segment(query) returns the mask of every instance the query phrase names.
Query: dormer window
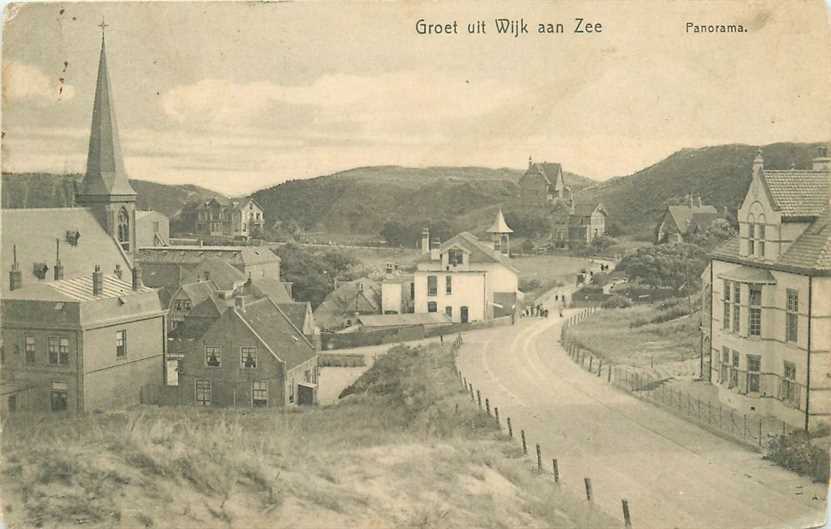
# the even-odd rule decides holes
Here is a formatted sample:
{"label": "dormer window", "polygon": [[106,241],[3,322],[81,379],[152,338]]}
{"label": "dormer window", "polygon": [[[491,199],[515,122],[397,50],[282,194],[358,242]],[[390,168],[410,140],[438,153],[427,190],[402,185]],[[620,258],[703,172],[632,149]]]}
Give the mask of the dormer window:
{"label": "dormer window", "polygon": [[462,250],[456,248],[448,250],[448,264],[453,265],[462,265],[464,260],[464,254]]}

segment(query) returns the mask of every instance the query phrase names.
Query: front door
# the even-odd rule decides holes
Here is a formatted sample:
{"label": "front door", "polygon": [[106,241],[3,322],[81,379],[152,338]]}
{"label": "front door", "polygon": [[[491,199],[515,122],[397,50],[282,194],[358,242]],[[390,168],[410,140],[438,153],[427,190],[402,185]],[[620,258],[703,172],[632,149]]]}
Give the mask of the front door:
{"label": "front door", "polygon": [[467,306],[462,306],[460,309],[460,321],[463,323],[467,323],[469,320],[469,311]]}
{"label": "front door", "polygon": [[298,405],[314,405],[314,387],[308,385],[300,384],[297,386],[298,392]]}

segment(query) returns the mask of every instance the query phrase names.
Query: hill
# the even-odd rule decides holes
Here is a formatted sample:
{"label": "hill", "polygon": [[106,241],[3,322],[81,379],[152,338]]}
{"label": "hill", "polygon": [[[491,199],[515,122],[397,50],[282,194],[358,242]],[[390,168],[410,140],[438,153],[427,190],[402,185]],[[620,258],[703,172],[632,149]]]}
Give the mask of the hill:
{"label": "hill", "polygon": [[[45,208],[68,207],[73,206],[75,189],[82,179],[82,175],[78,174],[60,175],[44,173],[3,173],[2,178],[2,208]],[[141,180],[130,180],[131,184],[138,194],[137,205],[138,209],[152,209],[163,213],[171,218],[189,201],[204,200],[221,194],[193,185],[169,185]]]}
{"label": "hill", "polygon": [[[614,178],[580,192],[581,198],[601,200],[609,212],[611,222],[617,223],[626,233],[638,233],[644,237],[650,237],[658,218],[668,204],[682,203],[688,193],[701,196],[704,203],[713,205],[721,211],[725,206],[732,214],[737,209],[750,184],[752,161],[760,147],[740,144],[734,144],[692,149],[683,149],[653,165],[628,176]],[[819,144],[793,143],[776,143],[762,147],[766,167],[774,169],[784,169],[792,167],[808,168]]]}
{"label": "hill", "polygon": [[[306,180],[292,180],[254,193],[253,197],[264,209],[267,218],[296,223],[307,230],[357,234],[377,237],[385,222],[395,221],[420,226],[430,222],[446,221],[455,229],[470,229],[474,227],[458,221],[467,215],[480,222],[498,206],[512,203],[518,196],[518,181],[524,171],[513,169],[493,169],[478,167],[439,167],[413,168],[394,166],[375,166],[358,168]],[[575,188],[584,188],[596,183],[592,179],[568,173],[566,179],[567,183]]]}

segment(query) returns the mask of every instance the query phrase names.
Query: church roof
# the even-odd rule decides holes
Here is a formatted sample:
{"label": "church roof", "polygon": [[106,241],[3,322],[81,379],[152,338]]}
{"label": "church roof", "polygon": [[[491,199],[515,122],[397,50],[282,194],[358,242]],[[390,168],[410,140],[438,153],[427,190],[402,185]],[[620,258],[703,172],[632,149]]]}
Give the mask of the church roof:
{"label": "church roof", "polygon": [[788,170],[768,170],[763,170],[764,181],[769,191],[773,202],[772,206],[785,217],[796,217],[817,216],[823,212],[828,203],[829,193],[829,171],[821,171],[792,169]]}
{"label": "church roof", "polygon": [[112,98],[112,89],[108,73],[105,44],[102,38],[97,81],[93,109],[86,173],[81,186],[80,199],[87,197],[116,195],[135,198],[136,193],[129,183],[123,160]]}
{"label": "church roof", "polygon": [[[105,273],[112,273],[118,265],[125,274],[130,274],[131,267],[127,258],[110,235],[100,225],[90,208],[55,208],[5,209],[0,210],[0,225],[2,229],[0,240],[0,259],[2,263],[2,295],[9,293],[8,273],[11,269],[13,258],[13,246],[17,247],[17,259],[22,275],[24,287],[41,281],[34,273],[34,263],[45,263],[49,267],[46,277],[52,279],[56,256],[56,242],[60,241],[60,257],[66,279],[91,273],[94,265],[99,264]],[[75,245],[68,242],[67,232],[80,234]]]}
{"label": "church roof", "polygon": [[504,217],[503,213],[500,208],[493,225],[488,229],[488,233],[494,233],[498,234],[513,233],[513,231],[507,224]]}

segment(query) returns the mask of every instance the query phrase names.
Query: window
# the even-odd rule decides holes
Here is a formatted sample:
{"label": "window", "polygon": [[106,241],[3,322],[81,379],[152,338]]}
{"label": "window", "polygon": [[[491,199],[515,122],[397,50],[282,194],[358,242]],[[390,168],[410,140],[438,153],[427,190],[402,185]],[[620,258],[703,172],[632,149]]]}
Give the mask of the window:
{"label": "window", "polygon": [[429,301],[427,305],[428,309],[428,313],[433,313],[437,312],[437,303],[432,301],[430,303]]}
{"label": "window", "polygon": [[458,249],[449,249],[448,252],[448,263],[451,265],[463,265],[463,260],[464,254],[462,250]]}
{"label": "window", "polygon": [[58,364],[58,337],[48,337],[48,345],[47,349],[48,353],[48,360],[49,364],[56,365]]}
{"label": "window", "polygon": [[64,365],[69,365],[69,338],[59,338],[59,364]]}
{"label": "window", "polygon": [[731,301],[730,297],[731,291],[731,287],[730,282],[725,280],[723,284],[723,309],[722,328],[729,331],[730,325],[730,315]]}
{"label": "window", "polygon": [[414,298],[414,283],[410,283],[410,299],[413,300]]}
{"label": "window", "polygon": [[740,359],[738,351],[732,351],[732,368],[730,372],[730,380],[728,386],[730,388],[735,388],[738,384],[738,375],[739,361]]}
{"label": "window", "polygon": [[797,403],[796,378],[796,369],[795,364],[785,361],[784,364],[784,371],[782,383],[782,391],[781,398],[785,401],[791,403]]}
{"label": "window", "polygon": [[786,325],[786,341],[791,342],[798,342],[798,307],[799,303],[798,296],[798,291],[794,289],[787,289]]}
{"label": "window", "polygon": [[252,368],[252,369],[257,367],[257,348],[252,346],[244,346],[240,348],[241,356],[241,368]]}
{"label": "window", "polygon": [[452,294],[452,276],[448,275],[447,275],[445,279],[446,279],[445,283],[445,289],[447,295]]}
{"label": "window", "polygon": [[755,220],[754,215],[750,214],[747,219],[748,254],[750,256],[755,255],[755,239],[754,241],[755,233]]}
{"label": "window", "polygon": [[723,346],[722,351],[722,355],[720,367],[720,376],[719,381],[723,384],[728,381],[728,376],[730,365],[730,353],[729,348]]}
{"label": "window", "polygon": [[760,392],[760,386],[761,357],[758,355],[747,355],[747,361],[748,365],[747,370],[747,386],[748,392]]}
{"label": "window", "polygon": [[130,222],[129,215],[125,209],[121,209],[118,214],[117,223],[117,238],[121,248],[125,251],[130,251]]}
{"label": "window", "polygon": [[732,331],[736,333],[740,333],[741,309],[740,305],[741,299],[741,291],[740,289],[741,285],[736,282],[733,286],[733,326]]}
{"label": "window", "polygon": [[268,407],[268,381],[254,381],[252,389],[252,403],[254,407]]}
{"label": "window", "polygon": [[428,296],[437,296],[437,276],[431,276],[433,275],[427,277]]}
{"label": "window", "polygon": [[756,244],[757,248],[758,256],[765,257],[765,245],[766,225],[764,224],[765,220],[763,216],[759,219],[761,223],[756,225],[756,236],[757,240]]}
{"label": "window", "polygon": [[127,353],[127,334],[126,330],[118,330],[116,333],[116,357],[124,357]]}
{"label": "window", "polygon": [[28,364],[34,364],[36,361],[36,351],[35,338],[32,336],[26,336],[24,340],[25,340],[25,362]]}
{"label": "window", "polygon": [[453,311],[451,306],[446,306],[445,309],[445,313],[448,318],[452,319],[452,317]]}
{"label": "window", "polygon": [[749,290],[749,336],[761,336],[762,314],[761,302],[762,296],[761,286],[751,286]]}
{"label": "window", "polygon": [[221,347],[217,346],[213,346],[205,345],[205,363],[207,367],[221,367]]}
{"label": "window", "polygon": [[58,382],[53,382],[51,386],[50,397],[50,409],[54,412],[61,412],[67,410],[68,396],[68,387],[66,383]]}
{"label": "window", "polygon": [[210,380],[195,380],[195,398],[197,405],[204,406],[210,406],[212,399],[212,389]]}

